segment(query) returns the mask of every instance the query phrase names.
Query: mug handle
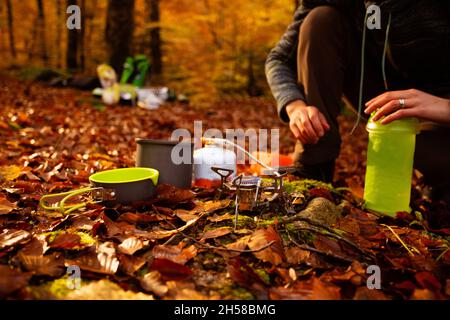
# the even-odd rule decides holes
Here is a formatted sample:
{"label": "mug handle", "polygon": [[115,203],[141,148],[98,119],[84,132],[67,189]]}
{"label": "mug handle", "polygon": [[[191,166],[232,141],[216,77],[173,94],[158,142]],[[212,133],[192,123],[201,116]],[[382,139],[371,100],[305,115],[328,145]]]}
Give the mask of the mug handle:
{"label": "mug handle", "polygon": [[[64,214],[69,214],[76,210],[84,207],[88,204],[101,202],[103,199],[99,201],[88,201],[70,205],[65,205],[66,201],[75,196],[95,191],[103,191],[105,188],[95,188],[90,187],[84,188],[78,190],[60,193],[48,195],[43,196],[40,200],[39,204],[43,209],[53,211],[59,211]],[[52,205],[48,205],[48,200],[56,198],[60,198],[62,197],[64,198]]]}

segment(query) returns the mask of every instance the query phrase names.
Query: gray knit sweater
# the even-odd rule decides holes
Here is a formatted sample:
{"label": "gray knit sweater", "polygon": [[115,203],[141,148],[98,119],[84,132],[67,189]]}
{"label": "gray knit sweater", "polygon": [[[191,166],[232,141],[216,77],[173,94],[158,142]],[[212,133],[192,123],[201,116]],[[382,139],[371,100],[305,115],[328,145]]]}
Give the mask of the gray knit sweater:
{"label": "gray knit sweater", "polygon": [[[380,5],[382,16],[382,34],[387,26],[387,17],[392,14],[391,34],[389,38],[390,55],[391,63],[396,66],[404,77],[406,87],[420,89],[438,95],[450,93],[450,0],[387,0],[373,1],[351,0],[303,0],[295,13],[294,18],[279,42],[269,55],[266,62],[266,74],[269,85],[276,100],[280,117],[284,122],[289,120],[285,111],[286,105],[295,100],[306,100],[297,80],[297,51],[299,32],[302,22],[311,10],[317,6],[328,5],[333,6],[349,14],[357,31],[361,34],[364,23],[365,7],[374,3]],[[384,41],[374,41],[374,45],[382,46]]]}

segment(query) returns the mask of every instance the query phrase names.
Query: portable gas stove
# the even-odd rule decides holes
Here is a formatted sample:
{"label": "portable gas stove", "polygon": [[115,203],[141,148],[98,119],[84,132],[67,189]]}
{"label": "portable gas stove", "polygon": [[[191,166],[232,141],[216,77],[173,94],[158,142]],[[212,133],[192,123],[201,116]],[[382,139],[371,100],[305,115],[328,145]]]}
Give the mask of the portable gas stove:
{"label": "portable gas stove", "polygon": [[239,211],[251,211],[262,210],[269,207],[270,204],[277,204],[281,205],[281,209],[287,212],[291,212],[291,205],[290,200],[285,191],[283,185],[283,177],[286,175],[281,175],[275,172],[260,176],[246,176],[240,175],[229,181],[229,177],[233,174],[233,170],[214,167],[210,168],[221,177],[221,185],[218,189],[218,197],[225,193],[235,192],[236,201],[235,218],[235,226],[236,228]]}

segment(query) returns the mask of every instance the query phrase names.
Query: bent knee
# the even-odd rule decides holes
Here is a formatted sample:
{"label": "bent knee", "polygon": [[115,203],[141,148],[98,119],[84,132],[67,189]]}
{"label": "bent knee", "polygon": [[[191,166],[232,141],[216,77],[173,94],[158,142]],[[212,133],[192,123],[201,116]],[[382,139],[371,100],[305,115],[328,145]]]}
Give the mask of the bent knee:
{"label": "bent knee", "polygon": [[335,36],[337,32],[341,29],[344,21],[343,17],[343,13],[336,8],[331,6],[320,6],[311,10],[307,15],[302,24],[300,28],[300,40],[319,38],[323,41],[323,37],[330,36]]}

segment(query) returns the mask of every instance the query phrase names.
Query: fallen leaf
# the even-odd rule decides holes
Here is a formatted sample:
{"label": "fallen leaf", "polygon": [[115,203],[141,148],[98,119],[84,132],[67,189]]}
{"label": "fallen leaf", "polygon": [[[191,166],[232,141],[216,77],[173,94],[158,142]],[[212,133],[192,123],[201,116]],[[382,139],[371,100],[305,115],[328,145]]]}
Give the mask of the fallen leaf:
{"label": "fallen leaf", "polygon": [[359,179],[355,177],[352,177],[345,180],[351,192],[356,198],[363,199],[364,195],[364,190],[363,185],[359,180]]}
{"label": "fallen leaf", "polygon": [[53,253],[49,255],[28,255],[19,251],[18,258],[22,265],[26,270],[38,275],[44,275],[52,277],[58,277],[64,274],[65,268],[64,262],[64,258],[61,254],[57,253]]}
{"label": "fallen leaf", "polygon": [[28,272],[25,273],[11,268],[5,265],[0,265],[0,298],[5,298],[9,295],[18,290],[26,286],[31,278],[32,274]]}
{"label": "fallen leaf", "polygon": [[17,205],[14,203],[12,203],[5,198],[4,196],[0,195],[0,215],[4,215],[8,214],[14,210],[15,209],[17,209]]}
{"label": "fallen leaf", "polygon": [[168,280],[181,280],[186,279],[192,276],[192,272],[191,269],[181,264],[179,264],[167,259],[154,259],[151,265],[151,269],[160,272],[163,280],[167,281]]}
{"label": "fallen leaf", "polygon": [[416,289],[413,293],[411,297],[411,300],[435,300],[436,298],[435,294],[431,290],[427,289]]}
{"label": "fallen leaf", "polygon": [[18,244],[22,244],[27,242],[31,239],[31,235],[29,232],[22,230],[6,230],[1,234],[0,235],[0,250],[3,249],[14,246]]}
{"label": "fallen leaf", "polygon": [[206,231],[202,236],[201,240],[212,239],[224,236],[229,234],[232,233],[232,228],[228,227],[222,227]]}
{"label": "fallen leaf", "polygon": [[140,279],[140,283],[143,289],[148,292],[151,292],[157,295],[157,296],[162,297],[166,295],[168,291],[168,287],[161,281],[161,273],[157,271],[151,271],[145,275],[141,278]]}
{"label": "fallen leaf", "polygon": [[189,201],[193,199],[195,195],[192,191],[185,189],[180,189],[174,186],[166,184],[159,184],[156,190],[156,199],[160,202],[171,204],[176,204]]}
{"label": "fallen leaf", "polygon": [[112,275],[117,272],[120,263],[115,253],[114,244],[111,242],[106,242],[102,244],[97,246],[94,251],[90,251],[79,256],[75,259],[71,260],[66,258],[65,265],[67,266],[71,266],[75,265],[80,267],[83,270],[89,271],[91,272]]}
{"label": "fallen leaf", "polygon": [[305,250],[303,250],[297,247],[293,247],[286,249],[286,254],[287,262],[294,265],[299,265],[307,262],[310,256],[310,252]]}
{"label": "fallen leaf", "polygon": [[235,257],[228,264],[227,269],[230,276],[233,281],[240,286],[250,291],[257,299],[264,300],[268,299],[268,293],[265,281],[249,266],[239,257]]}
{"label": "fallen leaf", "polygon": [[341,298],[340,293],[340,289],[338,286],[328,283],[322,281],[317,278],[313,278],[305,281],[297,280],[294,285],[288,288],[282,287],[274,287],[269,290],[270,299],[277,300],[338,300]]}
{"label": "fallen leaf", "polygon": [[223,221],[230,220],[234,219],[234,216],[228,213],[226,213],[222,215],[215,215],[212,217],[208,217],[208,220],[214,223],[222,222]]}
{"label": "fallen leaf", "polygon": [[125,213],[121,214],[118,220],[120,221],[124,221],[130,223],[136,224],[140,223],[142,224],[154,222],[163,221],[168,218],[155,214],[152,215],[148,214],[128,213]]}
{"label": "fallen leaf", "polygon": [[14,165],[9,165],[11,166],[1,166],[0,169],[0,181],[4,181],[9,182],[7,181],[12,181],[20,177],[21,171],[22,173],[22,168],[18,166]]}
{"label": "fallen leaf", "polygon": [[[232,243],[226,245],[226,248],[229,249],[237,250],[241,251],[246,249],[251,238],[251,236],[243,236],[236,241]],[[229,258],[238,256],[242,253],[235,251],[230,251],[220,250],[218,253],[225,257]]]}
{"label": "fallen leaf", "polygon": [[358,287],[356,291],[355,295],[353,299],[356,300],[390,300],[390,298],[385,294],[382,291],[374,289],[370,289],[366,287]]}
{"label": "fallen leaf", "polygon": [[133,255],[136,252],[144,248],[146,245],[143,241],[135,237],[127,237],[118,247],[119,252],[129,255]]}
{"label": "fallen leaf", "polygon": [[144,258],[135,256],[131,256],[123,254],[118,254],[118,258],[120,262],[120,267],[123,271],[124,272],[129,275],[132,276],[140,269],[146,264],[146,260]]}
{"label": "fallen leaf", "polygon": [[418,284],[424,289],[426,289],[437,292],[441,290],[441,285],[439,281],[431,272],[427,271],[421,271],[423,272],[418,272],[415,274],[415,278]]}
{"label": "fallen leaf", "polygon": [[187,248],[183,248],[183,245],[172,246],[166,245],[157,245],[152,249],[152,254],[155,258],[160,259],[165,259],[170,260],[176,263],[184,265],[184,264],[197,255],[197,248],[193,245]]}
{"label": "fallen leaf", "polygon": [[49,242],[49,246],[54,249],[65,249],[69,250],[74,249],[79,249],[83,247],[81,243],[81,238],[79,235],[66,232],[56,235],[56,236],[53,241]]}
{"label": "fallen leaf", "polygon": [[284,251],[281,239],[278,234],[276,230],[271,226],[269,228],[256,230],[251,237],[248,245],[251,250],[258,250],[262,248],[268,244],[268,243],[273,242],[269,247],[263,250],[253,253],[257,258],[265,262],[269,262],[274,265],[278,265],[282,263],[284,259]]}

